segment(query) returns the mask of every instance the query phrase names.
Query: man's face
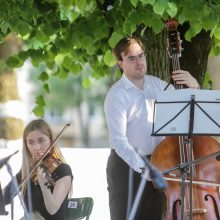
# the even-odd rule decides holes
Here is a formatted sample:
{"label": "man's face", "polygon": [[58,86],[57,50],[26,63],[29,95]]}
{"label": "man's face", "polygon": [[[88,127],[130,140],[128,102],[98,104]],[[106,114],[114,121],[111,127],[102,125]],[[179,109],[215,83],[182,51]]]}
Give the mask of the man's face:
{"label": "man's face", "polygon": [[146,59],[144,52],[140,45],[137,43],[133,43],[135,44],[131,44],[127,51],[126,51],[121,54],[122,58],[122,61],[118,61],[118,63],[127,77],[132,81],[138,80],[144,78],[145,75],[147,70],[147,66]]}

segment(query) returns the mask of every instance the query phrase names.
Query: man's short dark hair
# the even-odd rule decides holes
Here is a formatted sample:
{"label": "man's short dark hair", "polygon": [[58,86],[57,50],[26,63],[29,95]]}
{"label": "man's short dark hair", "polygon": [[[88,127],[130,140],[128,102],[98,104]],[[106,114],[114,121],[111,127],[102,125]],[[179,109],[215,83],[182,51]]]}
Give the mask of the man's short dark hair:
{"label": "man's short dark hair", "polygon": [[142,39],[140,37],[134,36],[136,37],[125,37],[123,38],[118,42],[113,50],[113,54],[114,53],[117,60],[122,60],[122,58],[121,53],[125,52],[126,54],[126,51],[129,47],[130,45],[135,43],[139,44],[142,49],[145,50],[145,48],[143,44]]}

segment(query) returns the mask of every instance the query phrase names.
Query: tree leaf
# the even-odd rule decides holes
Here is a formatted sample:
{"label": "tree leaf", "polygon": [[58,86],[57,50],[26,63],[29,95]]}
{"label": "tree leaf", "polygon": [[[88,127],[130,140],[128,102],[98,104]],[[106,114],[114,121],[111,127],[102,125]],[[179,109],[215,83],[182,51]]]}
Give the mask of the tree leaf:
{"label": "tree leaf", "polygon": [[156,0],[139,0],[142,2],[146,4],[154,5],[154,4]]}
{"label": "tree leaf", "polygon": [[196,11],[194,7],[191,6],[193,5],[185,5],[187,6],[183,8],[183,11],[184,15],[187,19],[188,20],[196,20],[199,12],[198,13],[198,8]]}
{"label": "tree leaf", "polygon": [[188,41],[190,41],[192,37],[193,37],[201,31],[202,29],[201,25],[198,23],[194,23],[192,26],[191,24],[189,29],[185,34],[185,39]]}
{"label": "tree leaf", "polygon": [[218,27],[214,30],[214,37],[218,40],[220,40],[220,26]]}
{"label": "tree leaf", "polygon": [[2,23],[0,24],[0,28],[4,34],[7,34],[8,28],[9,30],[10,24],[7,22]]}
{"label": "tree leaf", "polygon": [[58,33],[61,27],[61,26],[58,21],[52,21],[50,24],[49,22],[44,24],[41,29],[46,36],[48,37],[52,35]]}
{"label": "tree leaf", "polygon": [[[92,28],[91,35],[94,32],[94,37],[96,40],[97,41],[109,35],[109,29],[108,25],[105,21],[105,18],[104,18],[100,16],[100,17],[97,18],[92,21],[92,25],[93,29]],[[97,31],[94,31],[95,29]]]}
{"label": "tree leaf", "polygon": [[24,36],[30,32],[31,28],[31,27],[28,23],[24,21],[18,20],[17,25],[16,23],[15,29],[17,33],[21,34],[21,36]]}
{"label": "tree leaf", "polygon": [[9,57],[6,62],[7,65],[11,68],[16,68],[21,67],[24,63],[24,61],[20,59],[19,58],[16,54],[15,56]]}
{"label": "tree leaf", "polygon": [[178,17],[178,22],[181,24],[183,24],[187,19],[185,15],[186,14],[181,13]]}
{"label": "tree leaf", "polygon": [[45,43],[49,41],[49,36],[45,34],[43,30],[39,29],[36,34],[35,36],[38,41]]}
{"label": "tree leaf", "polygon": [[104,61],[107,66],[112,67],[116,64],[116,60],[114,55],[113,54],[109,49],[105,54],[104,57]]}
{"label": "tree leaf", "polygon": [[73,3],[73,0],[60,0],[60,4],[65,7],[71,7]]}
{"label": "tree leaf", "polygon": [[29,54],[28,51],[22,51],[16,56],[20,57],[18,58],[23,61],[23,62],[29,58]]}
{"label": "tree leaf", "polygon": [[44,115],[44,106],[41,106],[37,105],[36,108],[35,106],[33,110],[32,110],[35,115],[39,117],[43,117]]}
{"label": "tree leaf", "polygon": [[58,74],[59,78],[64,79],[66,79],[68,76],[69,70],[64,67],[62,67],[61,69],[60,67]]}
{"label": "tree leaf", "polygon": [[74,5],[78,7],[77,8],[81,11],[83,11],[85,9],[87,2],[87,0],[74,0]]}
{"label": "tree leaf", "polygon": [[139,1],[140,0],[130,0],[131,4],[135,7],[136,7]]}
{"label": "tree leaf", "polygon": [[71,69],[69,69],[71,73],[76,74],[80,73],[81,72],[83,68],[82,68],[81,64],[77,63],[73,63],[70,68]]}
{"label": "tree leaf", "polygon": [[118,32],[114,32],[110,38],[109,41],[110,46],[113,48],[114,48],[116,44],[119,40],[123,38],[123,35],[122,34]]}
{"label": "tree leaf", "polygon": [[83,84],[83,88],[89,88],[91,85],[91,81],[87,78],[85,79],[83,79],[82,86]]}
{"label": "tree leaf", "polygon": [[213,16],[207,15],[209,16],[202,17],[201,20],[202,28],[203,26],[204,30],[208,31],[209,30],[213,30],[215,28],[216,22],[216,18],[211,17]]}
{"label": "tree leaf", "polygon": [[157,14],[162,16],[164,12],[167,7],[168,3],[168,0],[158,0],[154,5],[153,7],[153,11]]}
{"label": "tree leaf", "polygon": [[73,61],[71,57],[67,55],[68,56],[65,56],[63,60],[62,65],[67,68],[70,69],[70,68],[73,64]]}
{"label": "tree leaf", "polygon": [[212,56],[216,56],[220,55],[220,48],[217,44],[217,46],[213,47],[210,52],[211,57]]}
{"label": "tree leaf", "polygon": [[43,86],[44,90],[48,93],[50,92],[48,83],[45,83]]}
{"label": "tree leaf", "polygon": [[124,33],[130,36],[131,36],[134,31],[135,33],[136,27],[137,24],[133,22],[130,20],[126,21],[125,20],[123,27],[123,29]]}
{"label": "tree leaf", "polygon": [[171,18],[175,17],[177,13],[178,9],[176,4],[173,2],[168,2],[168,6],[166,10],[166,11]]}
{"label": "tree leaf", "polygon": [[88,54],[92,55],[95,49],[93,46],[94,44],[94,39],[90,36],[84,34],[80,34],[80,41],[81,47],[83,47],[88,53]]}
{"label": "tree leaf", "polygon": [[162,30],[163,30],[164,26],[164,24],[161,19],[153,19],[152,21],[154,25],[152,27],[153,31],[157,34],[158,33]]}
{"label": "tree leaf", "polygon": [[40,95],[36,97],[36,101],[35,101],[37,105],[41,106],[45,106],[45,103],[43,95]]}
{"label": "tree leaf", "polygon": [[48,75],[45,71],[41,73],[39,77],[40,80],[43,81],[47,81],[49,77]]}

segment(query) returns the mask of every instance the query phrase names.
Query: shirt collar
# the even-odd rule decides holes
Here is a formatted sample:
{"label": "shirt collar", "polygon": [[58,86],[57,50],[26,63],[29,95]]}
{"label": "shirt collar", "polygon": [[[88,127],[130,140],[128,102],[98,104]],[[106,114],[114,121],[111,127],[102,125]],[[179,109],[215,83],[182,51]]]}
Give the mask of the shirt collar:
{"label": "shirt collar", "polygon": [[[125,74],[126,73],[123,73],[122,78],[121,77],[124,86],[125,86],[126,89],[132,89],[132,88],[140,90],[139,88],[135,86],[136,85],[132,83]],[[145,75],[144,82],[145,84],[146,81],[146,77]]]}

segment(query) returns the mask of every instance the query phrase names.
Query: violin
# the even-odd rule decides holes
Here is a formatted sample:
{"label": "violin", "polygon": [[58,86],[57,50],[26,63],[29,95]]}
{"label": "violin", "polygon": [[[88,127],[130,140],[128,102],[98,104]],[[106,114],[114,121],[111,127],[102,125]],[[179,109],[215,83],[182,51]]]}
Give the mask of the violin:
{"label": "violin", "polygon": [[[46,176],[45,176],[48,182],[46,184],[48,187],[49,188],[55,184],[55,181],[52,176],[53,172],[59,167],[62,162],[59,158],[55,153],[49,153],[42,161],[40,165],[38,166],[41,167],[43,169],[46,174]],[[31,176],[30,180],[36,184],[38,184],[37,173],[37,168],[35,168],[35,170]]]}
{"label": "violin", "polygon": [[51,153],[51,150],[61,136],[61,135],[66,128],[70,126],[70,123],[67,123],[54,140],[53,140],[48,148],[39,160],[33,165],[31,167],[30,171],[21,182],[19,186],[19,189],[26,183],[28,179],[30,179],[35,183],[37,184],[37,169],[38,167],[42,167],[45,171],[46,175],[47,180],[48,178],[48,182],[47,184],[49,187],[54,185],[55,182],[51,175],[55,170],[61,163],[60,159],[58,157],[55,153]]}

